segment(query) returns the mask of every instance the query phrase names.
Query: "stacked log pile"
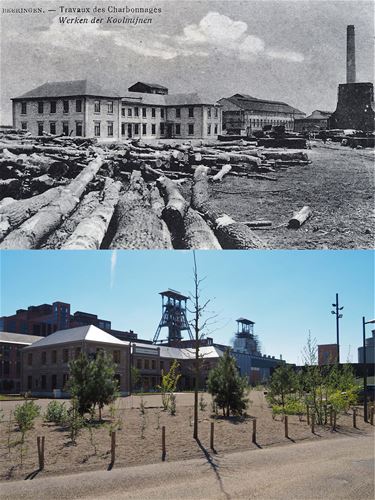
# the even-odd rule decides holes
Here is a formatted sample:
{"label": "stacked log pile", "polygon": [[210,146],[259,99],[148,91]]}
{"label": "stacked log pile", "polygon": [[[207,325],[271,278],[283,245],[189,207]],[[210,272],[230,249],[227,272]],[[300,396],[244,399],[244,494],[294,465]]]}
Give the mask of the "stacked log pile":
{"label": "stacked log pile", "polygon": [[292,165],[306,165],[310,163],[305,151],[265,151],[254,144],[248,144],[241,140],[234,143],[203,144],[193,147],[190,143],[148,144],[133,140],[99,146],[94,139],[78,138],[47,135],[35,137],[24,131],[8,129],[0,132],[0,248],[53,248],[74,249],[117,248],[194,248],[198,249],[241,248],[265,248],[266,246],[246,224],[234,221],[229,214],[222,213],[211,201],[212,183],[221,182],[226,175],[277,181],[277,171]]}

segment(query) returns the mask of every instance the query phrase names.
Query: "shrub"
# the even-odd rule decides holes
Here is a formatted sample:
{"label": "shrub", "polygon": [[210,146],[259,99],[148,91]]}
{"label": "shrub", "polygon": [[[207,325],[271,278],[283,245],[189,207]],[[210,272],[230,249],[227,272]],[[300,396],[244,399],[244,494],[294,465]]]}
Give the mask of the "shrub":
{"label": "shrub", "polygon": [[34,401],[27,400],[22,404],[15,407],[14,414],[15,420],[20,430],[22,435],[21,442],[23,443],[26,432],[33,428],[35,419],[40,415],[40,406],[36,405]]}
{"label": "shrub", "polygon": [[83,418],[79,411],[79,403],[77,398],[72,398],[71,403],[71,407],[67,411],[67,418],[66,422],[68,425],[70,438],[72,443],[76,445],[76,438],[80,430],[84,427],[85,423]]}
{"label": "shrub", "polygon": [[65,405],[65,403],[61,403],[57,401],[52,401],[48,404],[44,418],[48,422],[52,422],[56,424],[62,424],[66,422],[67,418],[67,411]]}
{"label": "shrub", "polygon": [[207,403],[205,402],[203,394],[201,394],[199,401],[199,405],[200,409],[202,412],[206,410],[207,406]]}

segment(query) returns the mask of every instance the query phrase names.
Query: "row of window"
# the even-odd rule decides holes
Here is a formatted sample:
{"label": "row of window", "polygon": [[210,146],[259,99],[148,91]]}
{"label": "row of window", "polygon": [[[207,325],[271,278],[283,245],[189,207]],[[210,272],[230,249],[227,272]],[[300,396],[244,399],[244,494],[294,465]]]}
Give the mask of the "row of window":
{"label": "row of window", "polygon": [[[156,360],[154,359],[144,359],[138,358],[136,361],[136,368],[140,370],[144,369],[148,370],[150,369],[152,370],[156,370],[157,368]],[[161,360],[159,361],[160,365],[160,370],[164,369],[164,362],[165,361]]]}
{"label": "row of window", "polygon": [[[5,360],[0,361],[0,377],[5,376],[9,376],[11,371],[11,364],[12,362],[7,359],[3,359]],[[15,361],[17,362],[13,362],[13,367],[15,364],[15,376],[18,377],[20,376],[21,368],[21,364],[20,360]],[[12,371],[14,375],[14,367]]]}
{"label": "row of window", "polygon": [[218,134],[218,126],[216,123],[213,128],[211,124],[208,124],[207,127],[207,135],[211,135],[212,133],[212,129],[215,136],[216,135]]}
{"label": "row of window", "polygon": [[[52,101],[46,102],[42,101],[38,101],[38,114],[43,114],[44,112],[48,112],[51,114],[55,114],[57,111],[57,101]],[[80,113],[83,111],[82,100],[77,98],[75,101],[75,112]],[[113,101],[106,101],[107,111],[108,114],[113,114],[114,110],[114,105]],[[70,100],[63,100],[63,113],[69,113],[70,109]],[[94,113],[101,113],[101,101],[97,99],[94,103]],[[23,115],[27,114],[27,102],[23,101],[21,104],[21,114]],[[46,109],[49,104],[49,110]]]}
{"label": "row of window", "polygon": [[[69,374],[65,372],[62,376],[62,384],[59,388],[58,379],[58,374],[50,374],[51,379],[51,383],[50,388],[52,390],[60,388],[64,390],[69,379]],[[32,375],[27,376],[27,390],[31,391],[31,390],[39,388],[39,377],[35,377],[34,380]],[[40,389],[44,390],[48,389],[47,383],[48,381],[49,375],[43,374],[40,378],[41,386],[40,384]],[[119,388],[121,383],[121,378],[120,374],[115,374],[115,378],[118,382]],[[34,386],[32,385],[34,381]]]}
{"label": "row of window", "polygon": [[[140,108],[136,106],[137,107],[131,108],[127,108],[127,116],[132,118],[133,114],[133,110],[135,118],[140,116]],[[142,118],[147,118],[147,108],[141,108]],[[152,118],[156,118],[156,108],[151,108],[151,116]],[[126,108],[122,108],[121,111],[122,116],[125,117],[126,115]],[[164,118],[164,110],[162,107],[160,110],[160,114],[161,118]]]}
{"label": "row of window", "polygon": [[[51,350],[50,353],[50,364],[57,364],[58,360],[58,354],[57,350]],[[121,350],[114,350],[112,353],[113,358],[113,362],[119,364],[121,360]],[[68,363],[70,359],[69,349],[62,349],[62,363]],[[47,365],[47,351],[42,351],[40,358],[41,365]],[[81,347],[76,347],[73,352],[73,358],[76,359],[78,358],[81,352]],[[27,362],[28,366],[33,366],[33,353],[28,353],[27,358]]]}

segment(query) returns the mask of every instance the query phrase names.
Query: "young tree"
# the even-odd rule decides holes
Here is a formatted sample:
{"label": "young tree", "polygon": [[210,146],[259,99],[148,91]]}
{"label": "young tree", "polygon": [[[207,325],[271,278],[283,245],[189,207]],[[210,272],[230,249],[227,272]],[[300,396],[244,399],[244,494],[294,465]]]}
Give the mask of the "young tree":
{"label": "young tree", "polygon": [[214,316],[202,321],[202,318],[210,301],[210,299],[202,303],[201,298],[201,285],[204,279],[199,279],[195,251],[193,251],[193,269],[194,291],[190,295],[190,300],[192,301],[193,307],[192,311],[193,315],[192,327],[194,332],[195,348],[194,373],[195,374],[194,395],[194,411],[193,438],[198,440],[198,426],[199,384],[200,370],[202,359],[200,355],[200,342],[204,334],[205,330]]}
{"label": "young tree", "polygon": [[138,386],[139,382],[141,381],[141,377],[140,370],[134,366],[133,365],[130,367],[131,387],[131,391],[134,392],[134,391]]}
{"label": "young tree", "polygon": [[92,389],[93,400],[94,406],[97,405],[99,409],[99,420],[101,420],[101,413],[104,406],[113,402],[117,398],[119,389],[118,382],[115,377],[116,371],[116,366],[111,357],[104,351],[100,350],[97,354],[94,364],[93,374]]}
{"label": "young tree", "polygon": [[230,413],[234,415],[241,415],[246,408],[247,404],[247,400],[246,396],[248,389],[247,381],[245,377],[241,377],[238,371],[235,360],[227,349],[215,368],[209,372],[208,381],[208,391],[213,397],[216,405],[223,410],[223,415],[229,417]]}
{"label": "young tree", "polygon": [[291,394],[296,392],[298,387],[297,376],[294,371],[292,367],[285,364],[281,364],[273,373],[269,385],[267,393],[267,397],[271,404],[281,405],[284,410],[287,398]]}
{"label": "young tree", "polygon": [[99,412],[99,419],[101,419],[101,411],[105,404],[108,404],[114,401],[118,393],[118,384],[115,378],[116,367],[111,358],[103,351],[99,351],[95,359],[89,359],[85,354],[81,353],[77,359],[69,363],[70,376],[69,379],[69,385],[72,397],[76,399],[78,403],[78,411],[81,416],[88,412],[92,411],[98,404]]}
{"label": "young tree", "polygon": [[177,387],[178,382],[182,374],[176,373],[179,366],[177,360],[174,360],[168,372],[165,373],[162,369],[161,384],[156,387],[160,390],[162,396],[162,400],[163,410],[167,411],[170,406],[171,400],[173,400],[174,393]]}
{"label": "young tree", "polygon": [[69,363],[69,387],[71,394],[71,396],[77,400],[77,410],[81,416],[90,411],[94,404],[94,387],[93,383],[94,379],[94,360],[89,360],[85,354],[81,353],[77,358]]}

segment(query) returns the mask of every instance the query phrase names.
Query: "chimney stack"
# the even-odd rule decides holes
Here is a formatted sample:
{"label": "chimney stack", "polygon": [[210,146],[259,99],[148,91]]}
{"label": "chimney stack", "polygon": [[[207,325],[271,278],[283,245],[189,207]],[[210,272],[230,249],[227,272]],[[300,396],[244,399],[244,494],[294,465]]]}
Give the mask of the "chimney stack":
{"label": "chimney stack", "polygon": [[354,25],[348,25],[347,28],[347,83],[356,83],[356,74],[355,53],[355,30]]}

